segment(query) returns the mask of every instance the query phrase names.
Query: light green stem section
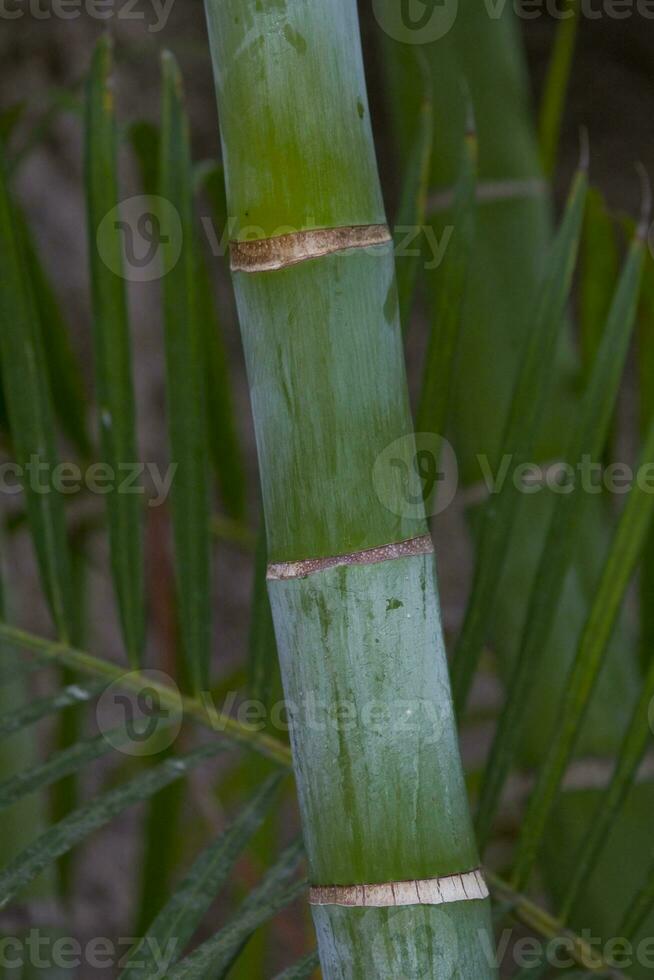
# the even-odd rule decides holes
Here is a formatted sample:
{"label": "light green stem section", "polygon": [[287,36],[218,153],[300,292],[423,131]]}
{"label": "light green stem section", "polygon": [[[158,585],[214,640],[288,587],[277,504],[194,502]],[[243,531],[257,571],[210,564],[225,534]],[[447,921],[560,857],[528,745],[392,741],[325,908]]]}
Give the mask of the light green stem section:
{"label": "light green stem section", "polygon": [[[296,775],[312,883],[325,886],[378,883],[469,872],[478,866],[456,737],[442,637],[433,557],[418,555],[371,564],[350,564],[298,578],[271,580],[269,590],[291,725]],[[260,465],[270,561],[278,563],[343,555],[404,541],[427,533],[404,369],[392,244],[347,250],[272,272],[236,273],[234,279],[250,387]],[[285,231],[385,223],[368,116],[355,0],[207,0],[233,237],[273,237]],[[329,906],[314,913],[324,978],[441,976],[445,956],[459,980],[479,980],[496,975],[492,956],[479,956],[480,944],[492,951],[487,902],[456,902],[445,909],[410,906],[390,911]]]}

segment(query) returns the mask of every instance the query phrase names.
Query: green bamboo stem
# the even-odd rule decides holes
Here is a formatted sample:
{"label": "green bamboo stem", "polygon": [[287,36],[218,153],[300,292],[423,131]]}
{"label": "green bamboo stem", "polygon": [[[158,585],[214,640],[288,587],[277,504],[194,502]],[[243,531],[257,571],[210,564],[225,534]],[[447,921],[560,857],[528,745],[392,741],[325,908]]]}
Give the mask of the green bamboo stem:
{"label": "green bamboo stem", "polygon": [[[482,889],[466,898],[460,876],[476,872],[478,864],[458,750],[443,644],[432,549],[421,504],[412,503],[406,481],[415,457],[402,348],[392,243],[387,231],[373,149],[355,0],[207,0],[233,238],[232,263],[257,436],[269,550],[269,590],[287,700],[322,971],[326,978],[445,976],[474,980],[495,976],[489,905]],[[436,904],[434,879],[450,879],[452,900]]]}

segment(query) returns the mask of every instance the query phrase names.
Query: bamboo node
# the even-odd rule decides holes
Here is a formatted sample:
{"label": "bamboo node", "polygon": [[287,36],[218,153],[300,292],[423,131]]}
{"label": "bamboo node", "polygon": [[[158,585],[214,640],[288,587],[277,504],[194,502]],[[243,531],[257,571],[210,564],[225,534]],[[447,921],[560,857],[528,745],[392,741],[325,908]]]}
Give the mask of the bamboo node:
{"label": "bamboo node", "polygon": [[441,905],[467,901],[479,901],[489,898],[489,890],[482,871],[480,868],[469,872],[442,877],[417,880],[397,881],[388,883],[344,886],[315,886],[310,889],[309,899],[310,905],[336,905],[350,907],[380,908],[419,905]]}
{"label": "bamboo node", "polygon": [[340,566],[375,564],[386,561],[433,553],[434,549],[430,534],[366,550],[342,555],[280,563],[271,563],[268,567],[267,580],[286,580],[300,578]]}
{"label": "bamboo node", "polygon": [[274,271],[284,269],[306,261],[349,249],[365,249],[389,243],[393,240],[388,226],[376,224],[300,231],[273,237],[242,242],[232,241],[230,245],[232,271],[251,273]]}

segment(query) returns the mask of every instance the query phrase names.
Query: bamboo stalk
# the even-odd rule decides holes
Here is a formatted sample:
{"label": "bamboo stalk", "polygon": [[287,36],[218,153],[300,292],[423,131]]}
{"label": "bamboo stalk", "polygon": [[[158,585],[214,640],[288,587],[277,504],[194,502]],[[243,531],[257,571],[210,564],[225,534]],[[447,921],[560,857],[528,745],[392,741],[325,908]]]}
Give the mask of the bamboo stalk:
{"label": "bamboo stalk", "polygon": [[393,255],[377,175],[354,0],[207,0],[233,238],[232,263],[256,429],[269,549],[269,588],[287,701],[323,975],[327,978],[450,976],[480,980],[495,975],[487,891],[480,874],[457,744],[442,637],[433,554],[422,507],[409,501],[404,477],[415,456],[403,359]]}

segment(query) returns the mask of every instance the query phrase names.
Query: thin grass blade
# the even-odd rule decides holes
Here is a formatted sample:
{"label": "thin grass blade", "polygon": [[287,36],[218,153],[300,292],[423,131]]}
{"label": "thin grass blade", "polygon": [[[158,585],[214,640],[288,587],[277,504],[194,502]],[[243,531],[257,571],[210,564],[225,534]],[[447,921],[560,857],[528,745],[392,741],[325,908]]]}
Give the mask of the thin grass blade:
{"label": "thin grass blade", "polygon": [[[274,776],[266,782],[226,832],[200,854],[175,893],[158,915],[134,953],[139,965],[129,963],[119,980],[153,980],[161,975],[153,951],[174,949],[176,960],[194,934],[229,875],[235,861],[254,833],[261,826],[279,786],[282,777]],[[169,958],[167,969],[173,964]]]}
{"label": "thin grass blade", "polygon": [[17,229],[15,211],[9,194],[5,173],[5,160],[0,146],[0,297],[0,358],[2,365],[4,392],[7,404],[15,459],[22,471],[28,515],[42,582],[58,633],[64,641],[70,637],[73,612],[70,551],[67,537],[63,497],[53,484],[58,461],[56,450],[53,406],[33,296],[26,272],[23,249]]}
{"label": "thin grass blade", "polygon": [[34,700],[29,703],[3,715],[0,719],[0,737],[7,736],[36,723],[42,719],[71,706],[87,703],[100,694],[107,687],[107,681],[93,681],[87,684],[76,684],[66,687],[52,696]]}
{"label": "thin grass blade", "polygon": [[53,405],[62,430],[84,459],[88,459],[92,454],[91,443],[87,424],[88,400],[80,364],[71,343],[68,327],[64,319],[60,305],[39,256],[23,213],[16,206],[17,231],[22,240],[27,272],[30,279],[40,326],[40,333],[53,399]]}
{"label": "thin grass blade", "polygon": [[649,867],[642,887],[635,897],[631,905],[628,909],[618,931],[618,935],[633,942],[654,909],[654,861]]}
{"label": "thin grass blade", "polygon": [[652,662],[620,749],[611,782],[599,801],[570,878],[562,906],[564,919],[569,916],[577,900],[587,887],[598,860],[610,833],[635,782],[640,764],[651,741],[651,713],[654,700],[654,662]]}
{"label": "thin grass blade", "polygon": [[277,975],[273,980],[306,980],[312,976],[319,967],[319,957],[317,951],[314,951],[287,969]]}
{"label": "thin grass blade", "polygon": [[96,830],[104,826],[126,809],[150,797],[172,782],[181,778],[200,764],[224,750],[224,746],[214,742],[185,755],[171,759],[89,802],[47,830],[0,873],[0,908],[5,907],[11,899],[53,862],[70,850]]}
{"label": "thin grass blade", "polygon": [[[544,413],[557,343],[564,321],[564,311],[576,262],[585,203],[587,177],[584,168],[575,177],[562,223],[551,250],[539,296],[533,328],[529,332],[504,434],[502,453],[512,457],[514,466],[530,461],[534,442]],[[507,552],[506,544],[514,523],[520,492],[512,480],[506,480],[501,489],[492,495],[483,512],[478,541],[477,559],[472,591],[452,667],[453,694],[459,715],[464,710],[492,613],[493,602]]]}
{"label": "thin grass blade", "polygon": [[[529,597],[523,635],[509,681],[506,699],[483,778],[477,817],[477,829],[481,846],[487,842],[494,815],[520,739],[528,703],[530,681],[545,654],[566,576],[572,560],[586,500],[584,490],[578,483],[577,468],[586,454],[594,461],[600,460],[608,436],[636,316],[645,249],[642,235],[638,234],[631,247],[612,303],[594,368],[580,406],[579,419],[565,454],[562,487],[566,492],[557,495],[547,534]],[[529,829],[523,825],[523,842]]]}
{"label": "thin grass blade", "polygon": [[[210,496],[206,428],[206,400],[202,330],[198,315],[197,294],[197,258],[194,251],[195,233],[192,192],[192,176],[188,124],[183,102],[181,77],[172,54],[164,53],[162,60],[164,97],[163,102],[161,177],[161,194],[177,211],[180,217],[183,237],[181,255],[176,265],[171,262],[163,282],[169,435],[172,459],[177,468],[171,496],[182,640],[186,667],[193,691],[208,690],[212,616],[211,611]],[[164,248],[176,248],[171,240]]]}
{"label": "thin grass blade", "polygon": [[[417,249],[415,242],[421,242],[425,225],[434,138],[433,106],[431,97],[432,81],[429,65],[425,56],[418,56],[423,85],[423,96],[416,126],[416,130],[403,181],[401,197],[394,230],[396,253],[397,283],[400,312],[400,321],[405,334],[408,329],[419,270],[420,254],[413,254]],[[412,253],[407,255],[407,247]]]}
{"label": "thin grass blade", "polygon": [[563,117],[571,74],[581,10],[581,0],[566,0],[557,29],[553,50],[546,78],[539,122],[539,136],[541,157],[544,171],[547,177],[551,177],[556,169]]}
{"label": "thin grass blade", "polygon": [[207,419],[208,445],[224,508],[229,518],[239,521],[244,519],[246,511],[246,479],[244,457],[240,442],[227,355],[213,292],[207,260],[201,252],[200,244],[196,241],[197,271],[196,277],[198,316],[202,331],[207,398]]}
{"label": "thin grass blade", "polygon": [[467,276],[475,229],[475,195],[477,179],[478,141],[471,110],[463,144],[460,172],[455,191],[455,200],[452,213],[453,234],[443,263],[437,275],[431,276],[431,290],[436,292],[431,315],[431,329],[416,422],[417,431],[444,435],[449,421],[450,396],[455,368],[458,341],[462,320]]}
{"label": "thin grass blade", "polygon": [[[128,233],[118,216],[119,192],[117,169],[117,132],[113,94],[111,85],[112,51],[110,39],[105,35],[96,46],[87,91],[85,176],[92,289],[95,380],[102,460],[113,475],[113,486],[106,495],[113,580],[127,654],[131,665],[140,666],[145,635],[145,615],[142,522],[142,497],[138,494],[120,492],[124,469],[138,462],[134,396],[122,234]],[[108,220],[113,211],[116,220]]]}
{"label": "thin grass blade", "polygon": [[119,748],[121,744],[127,744],[134,737],[124,728],[118,728],[109,733],[81,740],[57,753],[47,760],[29,769],[20,772],[0,784],[0,811],[30,793],[50,786],[59,780],[79,771],[90,763]]}
{"label": "thin grass blade", "polygon": [[225,927],[167,974],[168,980],[204,980],[208,976],[220,980],[225,976],[245,943],[255,930],[306,891],[306,881],[291,883],[303,855],[302,841],[296,841],[283,853],[278,861],[241,905],[236,916]]}
{"label": "thin grass blade", "polygon": [[580,268],[580,341],[582,361],[587,377],[591,373],[601,341],[602,331],[609,311],[619,274],[619,258],[613,219],[607,209],[601,192],[594,188],[589,188],[582,241]]}
{"label": "thin grass blade", "polygon": [[[546,760],[542,768],[523,823],[513,878],[518,888],[527,880],[537,856],[544,829],[557,797],[563,776],[574,749],[624,597],[641,555],[654,514],[654,496],[640,485],[637,478],[630,492],[609,550],[600,581],[565,689],[563,702]],[[654,422],[640,460],[641,467],[654,465]]]}
{"label": "thin grass blade", "polygon": [[127,138],[135,157],[138,167],[141,185],[145,194],[154,197],[159,193],[159,169],[161,138],[159,128],[153,123],[140,119],[129,126],[127,132]]}

